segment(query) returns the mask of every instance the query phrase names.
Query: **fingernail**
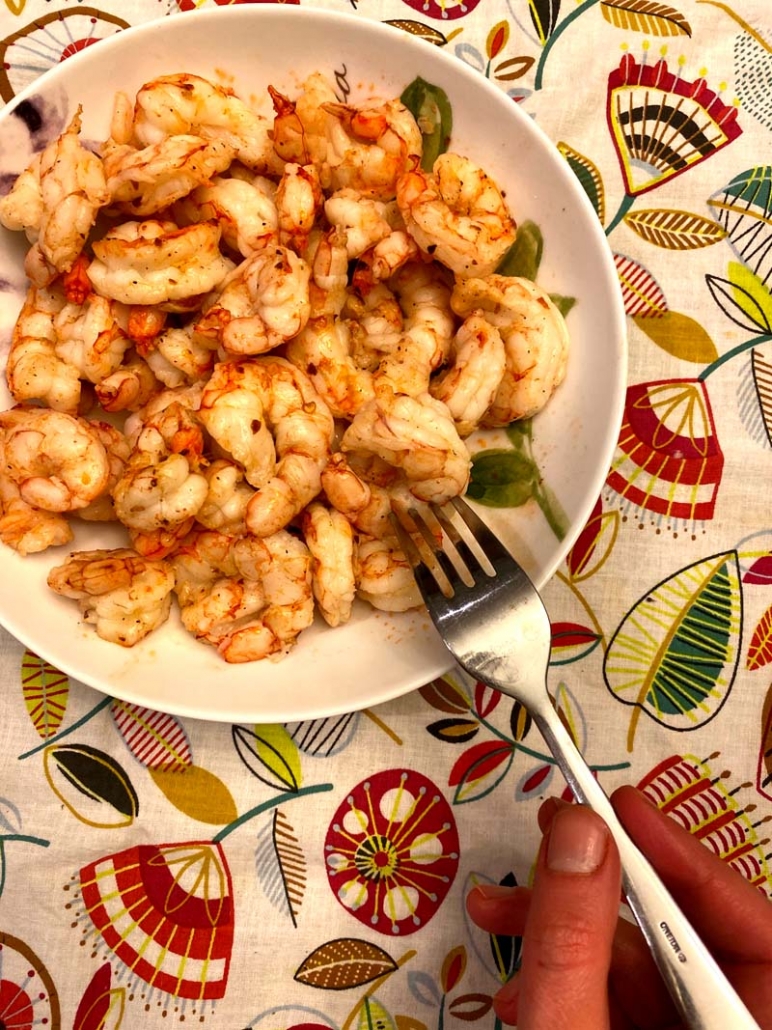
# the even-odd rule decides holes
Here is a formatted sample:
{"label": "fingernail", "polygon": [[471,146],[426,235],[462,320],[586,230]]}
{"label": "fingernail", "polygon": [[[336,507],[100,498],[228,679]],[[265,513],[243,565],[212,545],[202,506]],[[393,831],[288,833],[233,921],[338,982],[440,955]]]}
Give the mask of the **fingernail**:
{"label": "fingernail", "polygon": [[484,901],[497,900],[509,897],[512,895],[514,888],[505,886],[489,884],[482,884],[476,886],[474,890]]}
{"label": "fingernail", "polygon": [[568,806],[557,811],[552,822],[547,850],[546,862],[549,869],[554,872],[577,874],[589,874],[595,872],[603,862],[606,853],[608,840],[608,830],[598,816],[582,806]]}
{"label": "fingernail", "polygon": [[547,833],[551,825],[556,813],[560,808],[568,806],[569,803],[558,797],[553,796],[546,798],[539,809],[537,817],[540,828],[543,834]]}

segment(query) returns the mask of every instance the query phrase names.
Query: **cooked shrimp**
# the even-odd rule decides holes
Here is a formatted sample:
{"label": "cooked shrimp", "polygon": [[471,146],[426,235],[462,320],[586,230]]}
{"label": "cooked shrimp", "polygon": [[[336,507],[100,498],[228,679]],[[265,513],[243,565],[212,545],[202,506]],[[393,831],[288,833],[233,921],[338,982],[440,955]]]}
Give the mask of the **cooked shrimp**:
{"label": "cooked shrimp", "polygon": [[506,370],[497,392],[481,423],[487,426],[504,426],[515,420],[532,417],[543,407],[563,380],[567,364],[569,338],[565,319],[544,290],[529,280],[521,278],[492,275],[484,279],[472,279],[456,284],[451,301],[454,311],[462,316],[481,308],[486,320],[498,329],[504,342],[506,357]]}
{"label": "cooked shrimp", "polygon": [[201,389],[198,385],[187,388],[181,388],[155,393],[145,405],[126,419],[124,429],[131,446],[140,450],[151,450],[160,454],[163,448],[174,454],[182,454],[189,458],[196,472],[200,471],[203,463],[204,437],[202,426],[196,413],[201,399]]}
{"label": "cooked shrimp", "polygon": [[109,481],[110,467],[108,456],[97,432],[86,419],[43,408],[18,408],[0,413],[0,445],[2,474],[10,479],[18,488],[21,499],[31,506],[53,512],[66,512],[84,508],[102,493]]}
{"label": "cooked shrimp", "polygon": [[277,189],[275,198],[278,221],[280,242],[298,252],[304,249],[323,203],[324,198],[318,172],[314,166],[288,163],[285,167]]}
{"label": "cooked shrimp", "polygon": [[191,325],[186,327],[166,329],[155,338],[155,346],[144,358],[156,379],[169,388],[175,388],[203,380],[210,374],[215,359],[214,352],[197,338]]}
{"label": "cooked shrimp", "polygon": [[353,525],[369,535],[380,537],[390,531],[388,519],[392,509],[386,490],[382,488],[375,488],[359,476],[351,467],[345,455],[341,453],[336,453],[322,472],[321,479],[323,489],[328,502]]}
{"label": "cooked shrimp", "polygon": [[459,436],[447,407],[427,394],[414,397],[395,394],[385,389],[359,411],[343,435],[340,448],[344,452],[364,452],[378,455],[389,464],[404,471],[411,491],[418,499],[442,504],[451,497],[463,494],[468,482],[471,466],[469,452]]}
{"label": "cooked shrimp", "polygon": [[159,390],[159,383],[147,362],[137,354],[129,352],[128,359],[112,372],[96,384],[95,393],[104,410],[109,412],[134,411],[143,406]]}
{"label": "cooked shrimp", "polygon": [[140,222],[127,222],[113,228],[93,244],[95,259],[88,268],[88,275],[97,293],[125,303],[142,305],[161,304],[174,311],[175,302],[201,297],[219,285],[232,267],[219,251],[220,228],[212,222],[180,228],[170,221],[147,220]]}
{"label": "cooked shrimp", "polygon": [[172,555],[178,550],[180,543],[193,529],[195,525],[195,519],[191,517],[179,523],[169,526],[159,527],[153,530],[146,531],[127,527],[129,539],[132,547],[141,556],[155,560],[162,560]]}
{"label": "cooked shrimp", "polygon": [[123,475],[113,491],[116,512],[121,522],[129,528],[150,532],[179,525],[195,515],[203,503],[208,490],[204,477],[191,471],[189,460],[181,454],[167,454],[154,460],[144,453],[132,456]]}
{"label": "cooked shrimp", "polygon": [[279,459],[274,476],[260,487],[247,506],[246,523],[248,531],[256,536],[267,537],[281,530],[317,496],[321,488],[321,472],[330,456],[334,430],[333,417],[328,407],[305,375],[284,358],[259,359],[262,379],[265,416],[273,429]]}
{"label": "cooked shrimp", "polygon": [[91,292],[82,305],[68,304],[55,316],[54,323],[56,338],[55,350],[58,357],[76,369],[81,378],[97,384],[120,367],[125,352],[130,343],[127,333],[128,312],[123,305]]}
{"label": "cooked shrimp", "polygon": [[378,459],[370,457],[364,461],[353,461],[357,456],[351,454],[352,462],[345,455],[339,452],[332,456],[322,473],[322,487],[329,504],[349,521],[360,532],[370,537],[393,540],[396,546],[396,537],[390,521],[392,510],[392,497],[404,508],[417,504],[415,498],[409,494],[398,472]]}
{"label": "cooked shrimp", "polygon": [[454,419],[459,435],[466,437],[479,425],[499,391],[506,369],[505,345],[498,330],[489,323],[480,311],[475,311],[467,317],[454,338],[454,357],[452,367],[433,379],[430,388],[432,396],[446,404]]}
{"label": "cooked shrimp", "polygon": [[[232,553],[237,566],[247,582],[260,582],[265,593],[266,608],[261,614],[261,623],[274,637],[269,654],[281,650],[285,653],[295,642],[299,634],[313,623],[314,615],[314,600],[312,591],[311,554],[303,542],[284,529],[262,539],[242,538],[234,543]],[[219,645],[220,652],[227,661],[250,661],[255,653],[255,636],[257,636],[257,657],[263,657],[259,652],[265,641],[265,635],[261,628],[253,629],[248,628],[230,633]]]}
{"label": "cooked shrimp", "polygon": [[190,415],[176,397],[168,395],[154,400],[126,426],[127,434],[134,448],[123,474],[113,490],[116,513],[126,527],[148,533],[172,529],[194,517],[205,500],[208,490],[206,479],[197,471],[200,463],[201,428],[191,422]]}
{"label": "cooked shrimp", "polygon": [[134,112],[134,134],[140,143],[148,145],[183,134],[193,134],[208,140],[219,141],[233,149],[239,161],[250,169],[264,173],[280,173],[283,163],[275,152],[271,138],[271,122],[251,109],[229,90],[196,75],[182,73],[163,76],[145,84],[137,93]]}
{"label": "cooked shrimp", "polygon": [[312,623],[314,612],[310,567],[311,556],[303,542],[283,531],[265,540],[237,540],[220,533],[201,532],[193,534],[173,559],[183,623],[189,632],[213,645],[229,663],[259,660],[288,650],[302,630]]}
{"label": "cooked shrimp", "polygon": [[128,319],[126,331],[141,357],[147,357],[156,347],[158,338],[165,326],[168,317],[167,312],[155,306],[139,305],[134,305],[128,308]]}
{"label": "cooked shrimp", "polygon": [[185,607],[204,598],[216,581],[224,577],[237,578],[239,574],[232,555],[233,536],[222,532],[210,531],[196,527],[182,539],[170,561],[175,577],[175,591],[181,606]]}
{"label": "cooked shrimp", "polygon": [[296,100],[292,101],[269,85],[268,90],[274,105],[273,141],[276,152],[284,161],[305,164],[313,163],[321,170],[325,168],[328,148],[327,127],[330,118],[323,105],[336,102],[337,98],[330,82],[319,72],[311,74],[303,83]]}
{"label": "cooked shrimp", "polygon": [[399,303],[393,292],[382,282],[361,296],[354,291],[349,293],[342,313],[350,329],[352,356],[358,367],[372,371],[376,369],[385,355],[392,353],[403,339],[404,317]]}
{"label": "cooked shrimp", "polygon": [[327,124],[328,148],[327,156],[333,187],[337,189],[354,188],[365,196],[386,200],[394,199],[398,178],[409,166],[411,161],[419,162],[422,154],[422,135],[413,115],[398,99],[381,102],[369,101],[358,107],[339,103],[325,103],[324,109],[332,118]]}
{"label": "cooked shrimp", "polygon": [[223,282],[221,290],[195,326],[196,333],[218,339],[229,353],[239,355],[252,355],[264,353],[285,342],[301,330],[310,316],[309,287],[310,270],[305,261],[288,248],[280,246],[268,246],[246,258]]}
{"label": "cooked shrimp", "polygon": [[82,250],[100,208],[109,202],[110,197],[101,160],[80,144],[81,112],[80,106],[63,134],[47,146],[20,178],[7,196],[0,200],[0,221],[6,228],[25,231],[33,246],[27,254],[24,270],[35,285],[46,286],[59,274],[69,270]]}
{"label": "cooked shrimp", "polygon": [[68,271],[64,272],[61,277],[61,282],[67,302],[78,305],[82,305],[93,290],[92,285],[88,277],[87,270],[90,263],[90,259],[83,250],[78,256]]}
{"label": "cooked shrimp", "polygon": [[445,271],[441,266],[411,263],[404,266],[390,281],[405,317],[403,334],[398,344],[382,361],[376,375],[376,392],[382,384],[388,384],[395,392],[416,396],[427,392],[432,372],[444,363],[449,353],[455,325],[450,303],[451,289]]}
{"label": "cooked shrimp", "polygon": [[405,230],[395,229],[359,256],[352,280],[353,287],[361,294],[365,294],[377,284],[388,279],[410,261],[416,261],[424,257],[415,241]]}
{"label": "cooked shrimp", "polygon": [[310,318],[340,314],[346,304],[348,283],[348,258],[345,233],[334,227],[323,233],[319,230],[313,230],[309,238],[308,245],[302,255],[311,268],[309,291]]}
{"label": "cooked shrimp", "polygon": [[265,608],[265,593],[261,583],[223,577],[215,581],[201,597],[181,607],[181,620],[186,629],[198,639],[211,643],[229,663],[260,660],[282,649],[281,643],[260,617]]}
{"label": "cooked shrimp", "polygon": [[267,243],[275,240],[278,229],[278,217],[274,192],[267,189],[259,177],[252,177],[248,180],[239,178],[225,178],[217,176],[207,185],[199,186],[174,206],[173,213],[181,225],[213,220],[220,225],[223,240],[230,248],[246,257]]}
{"label": "cooked shrimp", "polygon": [[358,368],[351,357],[349,328],[346,322],[333,316],[323,316],[309,321],[303,330],[287,344],[286,355],[289,360],[308,375],[314,386],[329,407],[334,417],[351,418],[365,403],[373,398],[374,392],[371,373]]}
{"label": "cooked shrimp", "polygon": [[174,577],[170,568],[162,562],[145,559],[130,549],[74,551],[63,564],[52,569],[48,576],[48,586],[60,595],[77,600],[85,621],[94,625],[100,638],[131,648],[167,620],[170,610]]}
{"label": "cooked shrimp", "polygon": [[81,384],[78,370],[57,354],[55,320],[66,304],[66,299],[60,288],[53,285],[49,288],[30,287],[13,330],[6,368],[6,381],[12,397],[18,403],[41,401],[56,410],[76,415],[81,397]]}
{"label": "cooked shrimp", "polygon": [[[284,527],[319,493],[321,486],[320,473],[329,458],[334,429],[333,415],[306,375],[284,358],[259,358],[246,362],[230,362],[217,365],[203,393],[199,416],[215,442],[244,466],[247,482],[258,488],[247,507],[246,522],[249,532],[260,537],[271,535]],[[274,455],[278,456],[278,463],[273,467]]]}
{"label": "cooked shrimp", "polygon": [[377,539],[359,540],[357,551],[357,595],[377,609],[392,612],[402,612],[421,606],[423,602],[410,565],[400,550],[389,545],[387,541]]}
{"label": "cooked shrimp", "polygon": [[397,202],[408,231],[422,249],[447,266],[460,278],[483,277],[493,272],[516,238],[516,227],[498,188],[486,172],[465,157],[450,152],[437,157],[431,175],[423,171],[416,165],[399,179],[397,190]]}
{"label": "cooked shrimp", "polygon": [[376,199],[365,197],[356,190],[348,188],[339,190],[327,198],[324,204],[324,213],[331,225],[341,231],[345,237],[348,260],[357,258],[391,233],[393,228],[394,212],[389,205]]}
{"label": "cooked shrimp", "polygon": [[231,164],[235,151],[228,143],[189,135],[178,135],[139,149],[122,145],[107,145],[103,152],[106,181],[112,202],[125,214],[141,217],[155,214],[166,209],[177,200],[186,196],[198,187],[207,183]]}
{"label": "cooked shrimp", "polygon": [[312,588],[319,610],[328,625],[335,627],[349,621],[356,592],[354,539],[351,523],[339,512],[314,501],[303,513],[302,526],[303,535],[312,557]]}
{"label": "cooked shrimp", "polygon": [[113,521],[117,519],[112,496],[112,490],[122,475],[131,452],[131,447],[123,432],[106,422],[89,420],[90,427],[95,432],[105,449],[107,455],[109,472],[107,481],[101,493],[85,507],[78,509],[76,513],[78,518],[88,521]]}
{"label": "cooked shrimp", "polygon": [[233,462],[223,459],[217,459],[203,470],[208,486],[208,493],[196,516],[196,521],[206,528],[234,535],[243,535],[246,531],[245,517],[247,506],[255,491],[246,480],[243,469]]}
{"label": "cooked shrimp", "polygon": [[198,413],[202,423],[217,445],[243,468],[248,483],[254,487],[261,486],[273,477],[276,467],[275,445],[265,413],[264,380],[253,362],[222,362],[215,365],[212,374],[204,388]]}
{"label": "cooked shrimp", "polygon": [[25,503],[18,494],[18,490],[13,483],[0,474],[0,541],[15,550],[23,556],[44,551],[50,547],[61,546],[70,542],[74,538],[69,521],[62,515],[35,508]]}

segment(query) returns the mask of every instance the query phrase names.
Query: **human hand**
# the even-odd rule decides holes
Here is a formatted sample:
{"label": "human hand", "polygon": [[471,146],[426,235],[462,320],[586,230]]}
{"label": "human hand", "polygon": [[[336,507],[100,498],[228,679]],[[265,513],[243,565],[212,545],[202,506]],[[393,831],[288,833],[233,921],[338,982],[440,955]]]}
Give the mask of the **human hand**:
{"label": "human hand", "polygon": [[[466,898],[470,917],[487,933],[524,936],[520,972],[499,991],[494,1004],[498,1018],[523,1030],[679,1030],[683,1025],[638,927],[618,918],[621,876],[618,852],[605,823],[588,808],[548,798],[539,811],[539,823],[544,835],[538,856],[533,889],[478,886]],[[632,839],[647,857],[762,1028],[772,1028],[772,905],[760,892],[631,787],[622,787],[611,796],[614,808]]]}

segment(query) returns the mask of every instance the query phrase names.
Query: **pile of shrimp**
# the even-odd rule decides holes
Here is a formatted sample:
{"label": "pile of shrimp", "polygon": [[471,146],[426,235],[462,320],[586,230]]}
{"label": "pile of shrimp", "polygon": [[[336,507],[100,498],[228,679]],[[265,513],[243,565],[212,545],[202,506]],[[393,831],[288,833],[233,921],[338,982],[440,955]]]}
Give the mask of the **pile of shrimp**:
{"label": "pile of shrimp", "polygon": [[132,97],[118,93],[108,139],[96,147],[81,140],[81,110],[20,176],[0,204],[0,224],[26,234],[28,293],[13,332],[5,375],[15,407],[0,414],[0,540],[24,556],[71,542],[73,519],[122,523],[126,547],[73,552],[47,576],[52,591],[77,601],[83,618],[106,640],[131,647],[165,622],[176,599],[183,627],[232,663],[284,656],[318,613],[330,627],[346,624],[357,597],[384,611],[406,611],[422,603],[411,571],[394,535],[390,514],[464,494],[470,477],[469,433],[531,416],[545,404],[564,376],[568,343],[565,321],[547,295],[532,282],[495,273],[516,237],[516,225],[494,180],[466,156],[444,152],[429,172],[422,168],[422,133],[412,113],[396,98],[343,104],[322,74],[311,75],[293,99],[268,86],[272,116],[258,113],[229,89],[183,72],[149,81]]}

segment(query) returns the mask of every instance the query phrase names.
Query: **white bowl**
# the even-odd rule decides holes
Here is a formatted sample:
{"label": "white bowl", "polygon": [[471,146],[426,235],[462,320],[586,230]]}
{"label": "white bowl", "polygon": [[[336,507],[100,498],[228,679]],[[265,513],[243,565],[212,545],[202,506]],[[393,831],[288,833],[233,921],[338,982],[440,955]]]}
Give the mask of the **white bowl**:
{"label": "white bowl", "polygon": [[[580,185],[547,137],[510,98],[472,69],[429,43],[365,18],[289,6],[243,5],[176,16],[121,32],[54,67],[0,113],[0,174],[19,173],[29,161],[33,146],[18,105],[31,100],[42,115],[60,125],[82,104],[85,140],[105,139],[116,89],[132,92],[159,74],[183,71],[229,82],[243,98],[262,98],[262,110],[271,114],[267,83],[291,95],[305,76],[316,69],[351,86],[350,102],[369,95],[396,96],[418,75],[446,90],[455,115],[451,148],[475,158],[504,189],[516,220],[533,220],[542,230],[545,250],[537,281],[551,292],[577,298],[567,318],[572,344],[567,379],[533,424],[532,455],[565,521],[566,533],[558,540],[534,500],[515,508],[480,508],[483,517],[511,545],[540,587],[552,576],[580,531],[603,485],[621,420],[626,368],[624,316],[614,267],[604,234]],[[46,585],[47,570],[62,560],[63,548],[24,558],[0,545],[0,621],[19,640],[63,672],[117,698],[178,714],[234,722],[279,722],[316,718],[371,706],[415,689],[451,668],[451,662],[424,612],[389,617],[362,604],[348,624],[334,630],[320,624],[304,632],[294,650],[285,659],[233,666],[184,631],[176,618],[129,651],[105,642],[79,620],[76,605],[53,594]],[[0,277],[9,285],[0,296],[0,329],[6,346],[26,288],[22,268],[24,237],[3,231],[0,240]],[[114,529],[76,524],[75,548],[119,545]],[[487,445],[510,446],[503,433],[488,434]],[[0,408],[12,404],[3,384]]]}

